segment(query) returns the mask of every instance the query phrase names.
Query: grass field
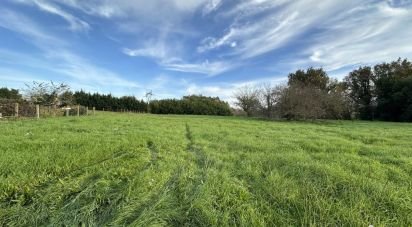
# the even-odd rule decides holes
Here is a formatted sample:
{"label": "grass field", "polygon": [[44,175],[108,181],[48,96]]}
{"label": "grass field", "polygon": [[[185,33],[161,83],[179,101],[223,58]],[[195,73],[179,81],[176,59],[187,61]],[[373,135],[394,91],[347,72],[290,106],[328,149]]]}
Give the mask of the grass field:
{"label": "grass field", "polygon": [[412,226],[412,124],[373,122],[273,122],[230,117],[168,116],[102,113],[94,117],[79,117],[13,121],[0,121],[0,225],[19,226],[53,225],[83,226],[122,225],[145,226],[157,225],[186,226],[305,226],[309,225],[324,226],[330,225],[363,226]]}

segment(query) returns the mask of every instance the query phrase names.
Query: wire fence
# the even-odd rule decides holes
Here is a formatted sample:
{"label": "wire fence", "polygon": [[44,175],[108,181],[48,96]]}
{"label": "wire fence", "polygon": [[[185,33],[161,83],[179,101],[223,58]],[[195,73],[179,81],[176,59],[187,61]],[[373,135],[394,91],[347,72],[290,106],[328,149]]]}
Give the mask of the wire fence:
{"label": "wire fence", "polygon": [[95,114],[95,107],[91,108],[83,106],[77,105],[62,107],[38,105],[27,102],[26,101],[5,99],[0,99],[0,118],[37,118],[50,117],[73,116],[79,116]]}

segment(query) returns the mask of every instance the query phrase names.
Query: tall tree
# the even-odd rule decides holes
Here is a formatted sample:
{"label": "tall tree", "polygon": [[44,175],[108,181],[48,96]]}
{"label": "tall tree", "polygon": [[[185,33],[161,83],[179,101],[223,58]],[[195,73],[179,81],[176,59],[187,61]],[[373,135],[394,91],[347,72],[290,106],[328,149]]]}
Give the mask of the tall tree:
{"label": "tall tree", "polygon": [[330,80],[326,72],[321,68],[311,68],[313,67],[306,69],[306,73],[304,70],[298,70],[294,73],[290,73],[288,77],[288,85],[290,86],[294,85],[311,86],[318,89],[325,90],[327,89],[329,81]]}
{"label": "tall tree", "polygon": [[374,66],[377,102],[377,107],[376,111],[379,118],[383,120],[400,121],[412,121],[412,63],[407,60],[408,59],[399,59],[390,63],[384,63]]}
{"label": "tall tree", "polygon": [[360,119],[366,120],[370,120],[374,119],[374,109],[375,105],[374,100],[374,83],[375,77],[371,67],[360,67],[360,68],[351,72],[344,80],[348,89],[349,96],[357,114],[358,114]]}

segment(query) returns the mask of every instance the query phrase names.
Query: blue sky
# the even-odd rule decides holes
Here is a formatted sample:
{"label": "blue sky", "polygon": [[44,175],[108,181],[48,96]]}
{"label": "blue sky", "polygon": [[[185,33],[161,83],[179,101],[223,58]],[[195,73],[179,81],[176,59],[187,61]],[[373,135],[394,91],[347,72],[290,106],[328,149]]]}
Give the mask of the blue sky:
{"label": "blue sky", "polygon": [[393,60],[399,57],[412,59],[412,0],[377,1],[373,0],[326,0],[322,1],[310,0],[136,0],[0,0],[0,86],[24,88],[24,84],[33,81],[47,81],[66,82],[75,90],[83,89],[87,91],[109,93],[116,95],[134,95],[141,98],[147,90],[153,90],[154,98],[169,98],[192,94],[218,96],[230,102],[233,90],[246,84],[259,84],[263,82],[282,83],[291,71],[312,66],[325,68],[331,76],[340,79],[355,67]]}

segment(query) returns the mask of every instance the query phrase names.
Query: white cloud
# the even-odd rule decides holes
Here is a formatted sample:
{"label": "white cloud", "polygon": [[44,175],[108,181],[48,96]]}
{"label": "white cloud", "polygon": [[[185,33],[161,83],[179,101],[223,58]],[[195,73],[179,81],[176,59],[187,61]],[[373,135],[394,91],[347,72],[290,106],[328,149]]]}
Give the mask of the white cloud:
{"label": "white cloud", "polygon": [[329,20],[319,25],[328,29],[324,32],[320,33],[316,35],[312,45],[307,48],[307,54],[310,56],[308,64],[315,64],[324,66],[328,70],[336,70],[349,65],[367,64],[393,60],[399,57],[405,57],[412,56],[412,48],[410,38],[412,35],[412,29],[404,29],[412,26],[412,8],[395,8],[385,3],[377,4],[359,7],[340,15],[334,19]]}
{"label": "white cloud", "polygon": [[197,48],[197,52],[202,53],[210,50],[217,49],[223,46],[228,45],[232,47],[235,47],[236,45],[236,41],[232,41],[231,39],[237,32],[238,31],[230,27],[229,32],[228,32],[222,37],[217,39],[212,37],[208,37],[202,40],[201,44],[202,45]]}
{"label": "white cloud", "polygon": [[179,62],[169,63],[163,64],[164,67],[169,70],[183,72],[197,73],[204,74],[211,76],[214,76],[220,74],[229,70],[236,66],[235,65],[231,63],[222,61],[210,62],[208,60],[198,63],[189,63]]}
{"label": "white cloud", "polygon": [[[392,60],[398,57],[412,57],[412,47],[409,42],[412,35],[412,7],[410,1],[400,0],[389,0],[385,1],[365,0],[360,4],[359,0],[329,0],[325,1],[307,0],[242,0],[236,1],[208,0],[156,0],[150,1],[140,0],[13,0],[32,4],[45,12],[57,15],[69,23],[71,29],[77,31],[88,30],[90,26],[83,18],[100,17],[96,22],[104,21],[107,26],[101,30],[110,37],[121,37],[115,45],[123,45],[117,48],[129,56],[151,58],[163,69],[179,72],[197,73],[215,76],[246,64],[257,68],[266,63],[280,71],[294,70],[298,67],[315,66],[323,66],[326,70],[335,71],[349,66]],[[50,71],[69,77],[80,84],[92,84],[95,80],[100,86],[137,87],[141,85],[126,80],[116,73],[97,65],[90,60],[70,50],[72,44],[61,37],[52,34],[50,28],[42,27],[23,14],[0,8],[0,26],[15,32],[19,37],[37,46],[45,59],[41,59]],[[208,94],[219,93],[227,97],[226,89],[236,88],[237,84],[211,84],[202,86],[192,83],[192,88],[187,91],[202,91]],[[19,59],[18,55],[0,50],[0,61],[11,64]],[[153,81],[153,86],[160,87],[167,84],[166,79],[160,77]],[[29,66],[42,65],[31,58],[20,57]],[[255,58],[272,52],[270,58]],[[198,25],[204,22],[207,29]],[[173,92],[165,90],[164,94]],[[252,80],[253,84],[260,80]]]}
{"label": "white cloud", "polygon": [[269,83],[274,86],[280,84],[286,83],[287,79],[288,78],[276,76],[274,77],[267,77],[258,79],[254,79],[245,81],[241,81],[232,83],[221,83],[205,85],[199,85],[195,83],[186,84],[186,95],[197,95],[201,94],[207,96],[218,97],[222,100],[227,101],[233,107],[236,100],[233,96],[236,90],[242,87],[247,85],[254,86],[258,86],[263,83]]}
{"label": "white cloud", "polygon": [[133,57],[145,57],[152,58],[162,63],[166,63],[178,60],[180,59],[174,56],[179,55],[180,50],[181,49],[176,46],[178,45],[172,45],[171,43],[167,44],[166,38],[162,38],[158,40],[157,41],[153,40],[146,41],[143,45],[140,45],[140,48],[133,49],[127,48],[123,48],[122,52],[127,55]]}
{"label": "white cloud", "polygon": [[[286,53],[290,56],[281,56],[277,61],[283,61],[288,58],[292,61],[286,63],[292,67],[316,65],[323,66],[329,70],[334,70],[352,65],[363,64],[392,60],[398,57],[408,57],[412,56],[410,41],[412,30],[407,28],[412,27],[412,5],[406,1],[381,1],[365,0],[361,6],[357,0],[349,0],[344,2],[337,0],[324,1],[306,0],[287,1],[283,0],[274,1],[266,0],[250,0],[241,2],[229,10],[218,14],[222,18],[232,21],[224,34],[220,37],[208,37],[202,40],[197,49],[200,54],[206,53],[213,50],[220,50],[233,61],[240,62],[286,47],[290,47],[298,42],[302,44],[301,49],[294,53]],[[220,49],[225,46],[234,47],[229,49]]]}
{"label": "white cloud", "polygon": [[[227,33],[219,38],[209,38],[197,49],[201,52],[217,48],[223,45],[229,45],[236,41],[236,48],[231,50],[233,55],[243,59],[252,58],[270,52],[286,45],[300,35],[315,27],[325,19],[333,16],[349,6],[354,5],[354,1],[348,1],[342,4],[335,1],[326,1],[302,0],[290,2],[286,1],[273,1],[258,0],[254,1],[250,1],[240,4],[232,10],[224,15],[226,17],[230,16],[235,17],[234,21],[230,26]],[[247,8],[250,12],[245,12]],[[258,15],[258,19],[253,19]]]}
{"label": "white cloud", "polygon": [[51,70],[62,74],[70,77],[74,79],[83,83],[96,84],[103,86],[125,87],[136,88],[141,86],[135,82],[133,82],[123,79],[117,74],[111,71],[92,64],[89,61],[66,50],[62,50],[58,51],[48,52],[48,57],[54,60],[58,60],[58,63]]}
{"label": "white cloud", "polygon": [[27,41],[30,42],[39,47],[44,46],[45,43],[47,46],[60,45],[60,46],[65,45],[65,42],[47,33],[45,30],[34,23],[30,19],[23,15],[10,10],[0,9],[0,27],[7,29],[22,35],[21,37]]}
{"label": "white cloud", "polygon": [[[63,79],[65,76],[71,78],[70,82],[77,83],[110,87],[114,87],[135,88],[140,86],[139,84],[122,79],[122,77],[111,71],[95,65],[86,59],[81,57],[69,50],[69,44],[45,30],[33,21],[21,14],[10,10],[0,10],[0,26],[21,35],[26,41],[35,45],[39,49],[39,53],[22,53],[1,49],[0,53],[5,54],[0,58],[0,62],[34,68],[48,71],[49,77],[54,76]],[[33,75],[33,80],[40,78],[36,75]]]}
{"label": "white cloud", "polygon": [[155,42],[151,41],[147,42],[142,48],[138,49],[133,49],[125,48],[121,51],[125,54],[132,57],[145,57],[154,59],[159,65],[168,70],[189,73],[196,73],[214,76],[229,70],[233,68],[235,65],[227,61],[216,61],[210,62],[206,60],[198,62],[189,62],[182,60],[179,56],[182,54],[179,54],[180,50],[176,45],[168,44],[166,40],[159,40]]}
{"label": "white cloud", "polygon": [[204,6],[203,11],[203,15],[205,15],[213,12],[217,10],[222,4],[222,0],[209,0],[207,4]]}
{"label": "white cloud", "polygon": [[145,47],[147,48],[137,49],[133,49],[125,48],[122,50],[124,54],[125,54],[132,57],[149,57],[157,59],[162,59],[166,57],[166,53],[165,49],[161,48],[151,47]]}
{"label": "white cloud", "polygon": [[226,11],[220,13],[220,16],[227,18],[235,17],[236,18],[242,18],[251,16],[282,6],[291,1],[287,0],[247,0],[245,1],[241,1],[232,8]]}
{"label": "white cloud", "polygon": [[74,31],[86,31],[90,29],[90,25],[86,22],[61,9],[60,7],[46,0],[15,0],[15,1],[23,3],[30,4],[37,6],[40,10],[56,15],[62,18],[68,22],[70,26],[70,29]]}
{"label": "white cloud", "polygon": [[145,0],[90,0],[86,1],[82,0],[52,0],[80,10],[88,14],[109,18],[113,17],[138,18],[144,18],[149,21],[173,20],[181,18],[182,14],[194,12],[207,3],[207,0],[171,0],[167,1],[159,0],[153,0],[149,1]]}

